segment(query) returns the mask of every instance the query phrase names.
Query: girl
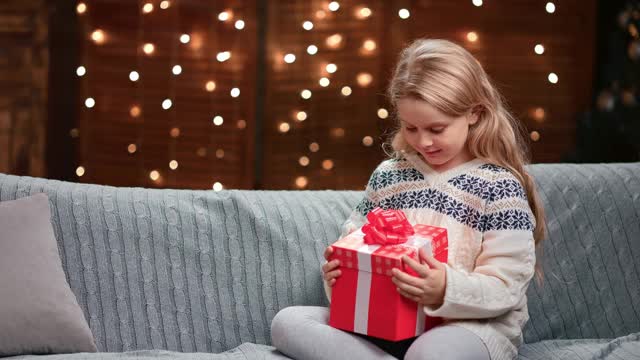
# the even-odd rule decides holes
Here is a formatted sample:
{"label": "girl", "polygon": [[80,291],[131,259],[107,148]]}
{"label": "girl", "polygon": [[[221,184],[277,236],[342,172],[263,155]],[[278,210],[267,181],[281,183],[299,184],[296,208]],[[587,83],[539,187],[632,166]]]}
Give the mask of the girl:
{"label": "girl", "polygon": [[[443,324],[414,338],[398,342],[391,342],[338,330],[327,325],[329,309],[318,307],[289,307],[279,312],[272,321],[272,342],[282,353],[297,359],[394,359],[514,359],[522,342],[522,329],[528,319],[526,291],[534,272],[536,260],[535,249],[544,231],[543,211],[532,180],[524,168],[526,161],[524,144],[517,122],[507,110],[500,95],[477,60],[463,48],[449,41],[420,39],[402,51],[387,92],[399,125],[390,142],[390,157],[375,169],[366,187],[364,197],[343,226],[342,237],[366,223],[366,214],[375,207],[403,210],[412,224],[423,223],[448,229],[449,255],[447,264],[440,263],[424,252],[419,253],[420,262],[408,258],[402,259],[420,275],[415,277],[395,269],[392,278],[400,294],[420,304],[427,315],[445,319]],[[340,279],[340,264],[335,260],[322,265],[325,288],[329,300],[332,286]],[[333,251],[330,245],[324,253],[327,260]]]}

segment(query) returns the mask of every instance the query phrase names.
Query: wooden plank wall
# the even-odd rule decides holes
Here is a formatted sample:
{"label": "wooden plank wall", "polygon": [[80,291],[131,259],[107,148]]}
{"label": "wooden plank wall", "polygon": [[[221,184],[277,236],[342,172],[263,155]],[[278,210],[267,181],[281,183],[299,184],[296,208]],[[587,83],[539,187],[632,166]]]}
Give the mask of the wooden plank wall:
{"label": "wooden plank wall", "polygon": [[[537,131],[539,139],[531,144],[533,162],[557,162],[574,145],[575,117],[578,112],[587,108],[590,103],[595,34],[595,2],[571,0],[556,4],[556,10],[552,15],[545,10],[546,1],[486,1],[479,8],[470,1],[433,0],[417,1],[339,1],[340,7],[336,12],[327,11],[327,1],[309,1],[273,2],[269,12],[269,49],[271,54],[292,52],[298,56],[296,63],[282,65],[277,57],[272,56],[269,77],[265,143],[269,149],[265,155],[265,166],[273,171],[265,173],[265,188],[296,188],[296,178],[305,177],[308,189],[343,188],[362,189],[370,173],[385,156],[380,147],[385,135],[393,126],[393,119],[382,120],[376,116],[378,107],[388,107],[383,95],[397,55],[402,47],[414,39],[424,37],[448,39],[462,44],[478,58],[508,100],[513,111],[530,132]],[[332,83],[326,89],[318,85],[317,80],[324,75],[321,66],[329,62],[336,63],[339,71],[328,75]],[[334,34],[342,34],[345,45],[335,50],[325,45],[325,39]],[[359,72],[367,72],[373,75],[373,84],[365,88],[357,86],[356,77]],[[378,46],[372,55],[364,56],[359,50],[365,39],[373,39]],[[353,14],[365,5],[373,12],[370,17],[360,20]],[[293,110],[307,111],[307,120],[300,122],[287,115]],[[318,54],[311,56],[305,53],[306,46],[313,43],[319,46]],[[305,87],[313,91],[312,99],[302,100],[298,93]],[[292,130],[286,133],[277,132],[282,121],[290,121]],[[316,25],[312,31],[302,30],[301,23],[309,19]],[[340,89],[345,85],[351,86],[353,94],[348,97],[341,96]],[[366,135],[374,137],[374,146],[363,146],[361,141]],[[552,85],[547,78],[550,71],[558,74],[559,82]],[[323,169],[322,161],[331,158],[335,167],[330,170]],[[544,44],[545,54],[537,55],[534,51],[535,44]],[[401,19],[397,13],[405,7],[410,13],[409,19]],[[315,141],[321,145],[318,152],[309,151],[308,144]],[[310,159],[309,165],[303,167],[297,162],[303,155]],[[476,32],[478,40],[471,43],[467,38],[468,32]],[[332,136],[334,128],[344,128],[344,136]],[[543,109],[545,117],[535,117],[537,107]],[[316,17],[318,9],[324,12],[324,20]]]}
{"label": "wooden plank wall", "polygon": [[[79,129],[79,164],[85,171],[82,181],[124,186],[147,186],[189,188],[211,188],[216,181],[230,188],[247,188],[252,186],[253,157],[254,83],[256,65],[255,42],[255,3],[251,1],[236,1],[228,6],[222,2],[208,0],[170,1],[168,9],[162,9],[160,1],[105,0],[85,2],[88,10],[81,16],[84,49],[81,64],[87,68],[87,74],[81,77],[81,117]],[[96,29],[103,30],[104,42],[98,45],[91,37]],[[232,18],[224,23],[217,19],[219,12],[233,11]],[[231,58],[224,62],[216,61],[217,53],[231,51]],[[144,51],[143,44],[154,44],[154,52],[148,56]],[[84,102],[90,96],[96,101],[93,108],[86,108]],[[242,19],[246,25],[241,31],[234,28],[235,21]],[[138,71],[139,80],[133,83],[129,77],[130,71]],[[142,9],[147,2],[153,5],[153,11],[145,14]],[[175,64],[183,67],[179,76],[171,73]],[[240,88],[240,96],[235,98],[230,95],[231,88]],[[212,123],[215,116],[222,116],[223,122],[220,126]],[[188,34],[191,40],[185,44],[180,41],[181,34]],[[206,85],[210,81],[215,82],[215,91],[207,91]],[[165,110],[161,104],[169,98],[173,105]],[[132,117],[131,108],[139,106],[140,114]],[[172,160],[179,162],[175,171],[169,167]],[[155,169],[160,177],[154,181],[150,176]],[[129,153],[130,144],[136,145],[136,152]]]}
{"label": "wooden plank wall", "polygon": [[[506,96],[514,112],[530,132],[537,131],[540,140],[531,143],[534,162],[557,162],[575,143],[575,116],[590,104],[595,38],[595,1],[566,0],[557,3],[553,15],[545,11],[546,0],[486,1],[478,8],[469,0],[393,0],[340,1],[338,11],[329,11],[329,1],[312,0],[270,1],[215,1],[195,0],[171,1],[170,9],[160,10],[160,1],[151,1],[155,11],[145,15],[141,10],[146,1],[95,0],[87,2],[89,9],[82,17],[85,50],[82,61],[89,69],[81,80],[79,162],[86,171],[81,181],[120,185],[192,188],[209,188],[218,180],[225,188],[306,189],[362,189],[371,171],[384,157],[381,145],[394,120],[378,117],[379,108],[389,108],[383,95],[398,51],[406,44],[417,37],[447,38],[462,44],[478,58]],[[258,18],[266,28],[265,63],[258,73],[260,36]],[[98,27],[107,33],[105,44],[97,45],[88,38]],[[153,56],[145,56],[140,46],[147,41],[157,45]],[[231,60],[221,63],[214,59],[218,51],[232,51]],[[361,73],[371,74],[372,82],[366,86],[358,85],[357,76]],[[327,44],[327,38],[338,33],[343,41],[335,49]],[[233,10],[233,21],[217,21],[218,12]],[[364,40],[374,40],[376,49],[368,53],[362,50]],[[142,115],[134,119],[128,112],[135,103],[141,107]],[[233,28],[233,22],[241,17],[247,25],[241,32]],[[210,78],[216,81],[216,90],[208,93],[203,87]],[[96,100],[95,108],[87,109],[82,102],[90,95]],[[178,62],[184,69],[180,76],[171,75],[171,67]],[[135,83],[128,80],[129,71],[137,69],[141,79]],[[191,34],[191,43],[184,45],[177,40],[181,33]],[[546,78],[551,71],[557,74],[560,82],[552,85]],[[170,97],[174,107],[163,111],[161,101]],[[232,87],[240,87],[241,97],[233,98],[228,94]],[[212,125],[214,115],[224,116],[223,126]],[[410,10],[410,17],[402,20],[397,13],[402,8]],[[543,44],[546,50],[541,56],[534,53],[535,44]],[[357,17],[364,6],[372,12],[366,19]],[[306,48],[314,43],[318,48],[317,54],[309,55]],[[169,170],[169,160],[178,159],[179,169]],[[148,177],[152,170],[157,170],[161,177],[155,182]],[[285,54],[295,54],[296,60],[289,64],[284,61]],[[314,28],[308,31],[302,28],[303,21],[312,21]],[[335,74],[325,70],[328,63],[338,65]],[[129,143],[139,146],[135,154],[127,153]],[[466,38],[471,30],[479,37],[474,43]],[[169,135],[173,127],[181,128],[177,139]],[[264,93],[258,92],[260,75],[264,77]],[[308,100],[300,95],[305,88],[313,93]],[[325,76],[331,83],[324,88],[318,81]],[[350,86],[350,96],[341,95],[343,86]],[[535,118],[536,108],[544,109],[544,117]],[[304,121],[296,120],[300,111],[307,113]],[[244,129],[238,128],[238,119],[247,121]],[[318,145],[317,152],[310,149],[312,142]],[[258,11],[260,4],[266,8],[265,14]],[[256,103],[265,105],[256,110]]]}
{"label": "wooden plank wall", "polygon": [[8,0],[0,3],[0,65],[0,172],[22,175],[39,176],[46,176],[45,155],[47,123],[46,108],[48,94],[47,90],[48,52],[49,41],[47,32],[48,22],[48,8],[43,0]]}

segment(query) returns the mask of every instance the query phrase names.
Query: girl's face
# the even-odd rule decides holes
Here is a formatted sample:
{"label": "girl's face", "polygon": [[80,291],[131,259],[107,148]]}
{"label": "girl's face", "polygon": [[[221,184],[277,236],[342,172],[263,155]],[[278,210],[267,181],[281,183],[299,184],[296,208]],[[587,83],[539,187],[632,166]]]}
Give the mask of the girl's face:
{"label": "girl's face", "polygon": [[460,117],[453,117],[446,115],[424,101],[412,98],[403,98],[397,102],[398,115],[401,123],[401,131],[406,141],[415,151],[421,155],[430,167],[439,172],[451,169],[472,159],[471,155],[466,145],[469,127],[477,122],[477,116],[470,113]]}

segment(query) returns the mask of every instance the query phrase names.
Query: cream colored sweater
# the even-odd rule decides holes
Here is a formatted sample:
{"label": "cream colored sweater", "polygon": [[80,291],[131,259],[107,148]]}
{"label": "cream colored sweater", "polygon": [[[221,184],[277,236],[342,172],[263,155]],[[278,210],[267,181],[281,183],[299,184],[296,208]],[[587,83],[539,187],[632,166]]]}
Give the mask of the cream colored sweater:
{"label": "cream colored sweater", "polygon": [[[420,223],[443,227],[448,230],[449,256],[446,268],[446,286],[444,303],[436,308],[424,306],[425,314],[445,318],[445,323],[467,328],[479,336],[487,347],[493,360],[514,359],[522,340],[522,329],[528,320],[526,290],[534,274],[535,260],[535,249],[533,235],[535,220],[527,201],[525,191],[515,176],[504,168],[476,159],[441,173],[434,171],[416,153],[405,153],[403,159],[392,159],[382,162],[373,173],[365,190],[365,196],[343,226],[342,237],[366,223],[366,214],[375,207],[403,210],[412,224]],[[325,282],[325,290],[330,300],[331,289]]]}

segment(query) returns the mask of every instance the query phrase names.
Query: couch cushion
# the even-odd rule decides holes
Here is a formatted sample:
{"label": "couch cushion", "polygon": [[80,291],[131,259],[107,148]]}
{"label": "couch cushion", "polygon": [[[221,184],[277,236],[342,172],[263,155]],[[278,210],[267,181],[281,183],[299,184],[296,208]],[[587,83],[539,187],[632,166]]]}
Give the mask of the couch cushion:
{"label": "couch cushion", "polygon": [[285,360],[290,358],[283,355],[271,346],[248,343],[243,343],[235,348],[219,354],[203,353],[184,353],[161,350],[148,350],[134,351],[122,353],[85,353],[68,355],[30,356],[21,356],[8,358],[12,360],[99,360],[149,360],[161,358],[161,359],[180,360]]}
{"label": "couch cushion", "polygon": [[625,360],[640,359],[640,333],[634,333],[629,335],[610,340],[595,339],[587,340],[548,340],[530,344],[526,344],[521,347],[518,360],[545,360],[558,359],[565,360],[606,359]]}
{"label": "couch cushion", "polygon": [[0,306],[0,355],[84,352],[96,351],[96,347],[91,332],[82,312],[65,278],[50,218],[49,202],[46,195],[40,194],[15,201],[0,202]]}

